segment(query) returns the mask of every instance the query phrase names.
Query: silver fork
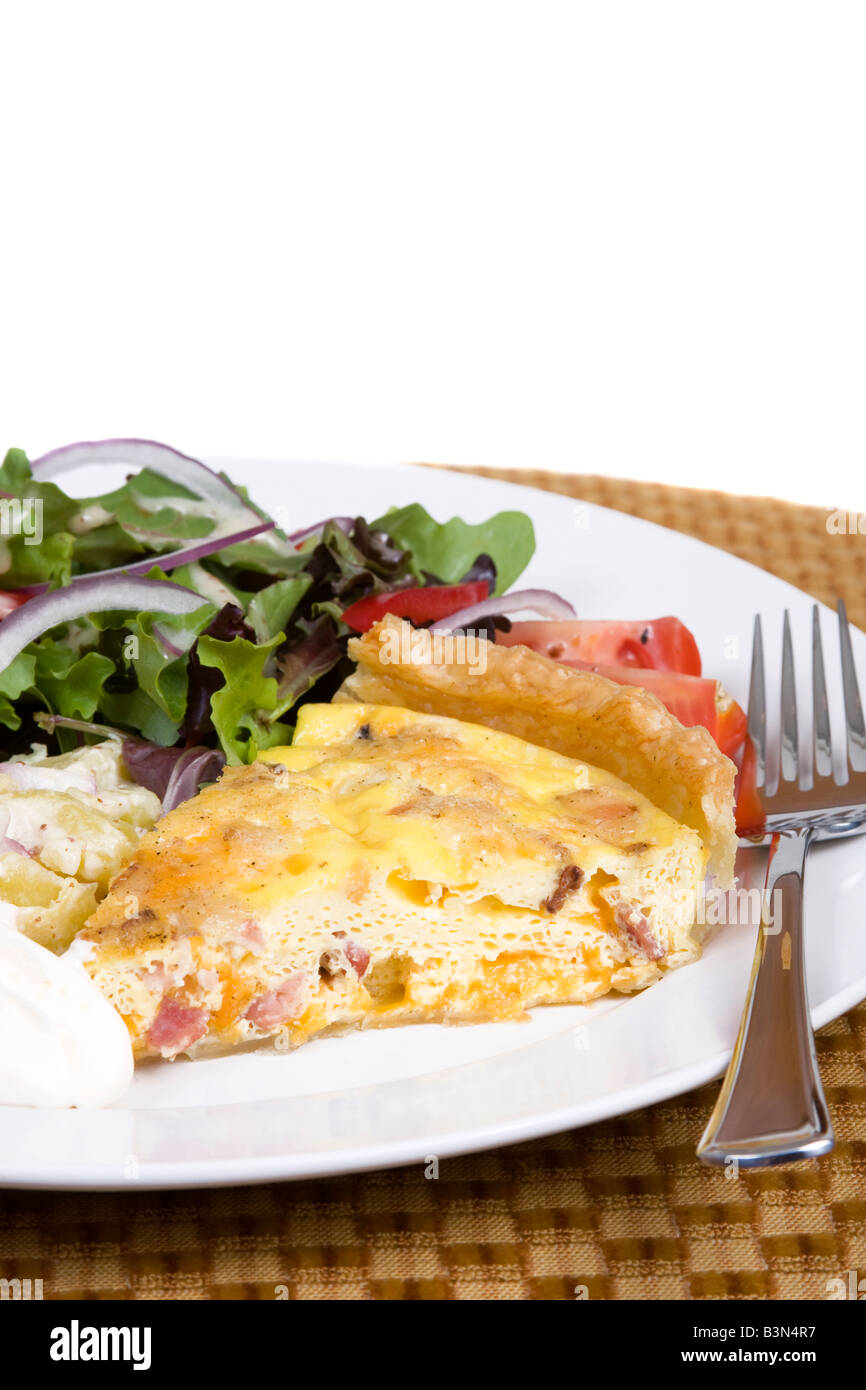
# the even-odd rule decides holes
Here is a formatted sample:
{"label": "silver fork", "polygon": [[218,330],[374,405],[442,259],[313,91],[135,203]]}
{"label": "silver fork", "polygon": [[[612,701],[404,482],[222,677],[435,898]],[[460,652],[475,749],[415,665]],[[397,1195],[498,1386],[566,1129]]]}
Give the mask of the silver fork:
{"label": "silver fork", "polygon": [[803,917],[803,882],[806,853],[813,842],[860,834],[866,829],[866,733],[845,606],[840,599],[838,609],[847,745],[847,780],[841,784],[834,777],[830,724],[818,606],[812,612],[813,758],[804,778],[798,776],[799,744],[794,659],[789,616],[785,612],[781,682],[781,737],[777,785],[772,792],[767,787],[766,705],[761,620],[755,619],[747,729],[753,745],[764,820],[749,827],[741,843],[770,845],[764,901],[778,904],[771,923],[760,927],[745,1006],[734,1051],[718,1100],[698,1147],[698,1157],[709,1164],[736,1162],[750,1168],[814,1157],[832,1150],[834,1139],[817,1065],[805,980]]}

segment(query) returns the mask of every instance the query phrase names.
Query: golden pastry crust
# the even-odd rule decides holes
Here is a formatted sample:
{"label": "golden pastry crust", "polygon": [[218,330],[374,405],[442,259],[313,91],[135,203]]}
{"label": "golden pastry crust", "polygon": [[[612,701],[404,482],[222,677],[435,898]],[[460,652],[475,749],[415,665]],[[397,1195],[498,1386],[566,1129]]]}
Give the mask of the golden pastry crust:
{"label": "golden pastry crust", "polygon": [[710,855],[709,866],[721,888],[733,881],[736,835],[733,815],[735,766],[718,748],[708,731],[701,727],[684,728],[653,694],[637,687],[619,685],[596,673],[575,670],[522,646],[506,647],[489,643],[483,675],[462,656],[459,644],[436,651],[435,662],[417,643],[410,660],[412,628],[390,614],[361,637],[350,640],[348,653],[358,664],[334,698],[372,704],[389,704],[485,725],[596,766],[616,775],[682,824],[698,830]]}

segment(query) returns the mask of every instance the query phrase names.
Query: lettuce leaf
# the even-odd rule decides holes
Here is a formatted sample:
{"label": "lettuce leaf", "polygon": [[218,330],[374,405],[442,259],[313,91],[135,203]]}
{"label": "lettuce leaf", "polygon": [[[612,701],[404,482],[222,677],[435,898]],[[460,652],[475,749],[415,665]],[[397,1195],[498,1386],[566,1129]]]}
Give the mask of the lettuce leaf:
{"label": "lettuce leaf", "polygon": [[74,648],[54,641],[50,638],[45,638],[35,646],[35,673],[33,682],[52,711],[87,720],[91,720],[100,706],[105,682],[114,672],[115,666],[111,659],[91,650],[80,656]]}
{"label": "lettuce leaf", "polygon": [[258,591],[250,600],[246,609],[246,619],[254,631],[259,642],[265,642],[270,638],[286,631],[290,620],[300,602],[313,582],[310,574],[301,574],[296,576],[278,580]]}
{"label": "lettuce leaf", "polygon": [[22,720],[13,703],[34,684],[36,657],[23,651],[0,673],[0,723],[13,730],[21,728]]}
{"label": "lettuce leaf", "polygon": [[372,524],[372,529],[386,532],[398,544],[411,552],[413,571],[420,581],[431,574],[446,585],[460,582],[481,554],[490,556],[495,564],[497,579],[495,593],[502,593],[508,590],[526,567],[535,551],[535,538],[532,522],[526,514],[516,511],[500,512],[484,522],[473,525],[457,517],[443,523],[436,522],[422,506],[416,503],[400,508],[392,508]]}
{"label": "lettuce leaf", "polygon": [[235,765],[252,762],[260,751],[291,739],[290,728],[273,721],[277,703],[278,683],[273,676],[265,673],[265,666],[274,651],[285,640],[282,632],[268,642],[260,645],[239,637],[227,642],[205,635],[197,642],[197,655],[202,665],[214,667],[223,675],[225,684],[211,696],[211,719],[228,762]]}

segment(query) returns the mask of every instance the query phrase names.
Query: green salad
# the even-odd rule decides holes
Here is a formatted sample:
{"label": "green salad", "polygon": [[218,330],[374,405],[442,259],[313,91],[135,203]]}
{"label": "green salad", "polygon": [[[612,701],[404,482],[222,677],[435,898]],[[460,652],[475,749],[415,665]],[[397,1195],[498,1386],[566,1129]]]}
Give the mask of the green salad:
{"label": "green salad", "polygon": [[[488,627],[508,605],[499,601],[530,561],[535,546],[532,522],[520,511],[503,511],[474,526],[457,517],[440,523],[416,502],[376,517],[334,516],[287,534],[231,479],[164,445],[137,439],[68,446],[31,463],[21,449],[9,449],[0,471],[0,740],[8,756],[41,741],[53,752],[69,750],[87,737],[121,737],[126,761],[145,783],[162,792],[182,764],[193,781],[223,762],[250,763],[264,748],[290,741],[296,707],[305,699],[329,700],[348,672],[347,641],[390,611],[422,624],[465,613],[476,629]],[[85,499],[67,494],[58,479],[84,464],[123,463],[131,469],[121,487]]]}

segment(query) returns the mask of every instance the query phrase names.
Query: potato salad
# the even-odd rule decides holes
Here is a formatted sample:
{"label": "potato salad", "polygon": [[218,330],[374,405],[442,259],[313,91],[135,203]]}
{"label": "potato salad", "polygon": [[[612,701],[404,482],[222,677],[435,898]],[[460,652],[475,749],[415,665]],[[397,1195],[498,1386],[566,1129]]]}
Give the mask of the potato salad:
{"label": "potato salad", "polygon": [[126,776],[120,740],[108,740],[61,755],[49,757],[44,746],[35,745],[31,753],[0,763],[0,926],[15,929],[55,952],[64,951],[108,889],[109,882],[132,854],[143,831],[153,826],[162,809],[159,797]]}

